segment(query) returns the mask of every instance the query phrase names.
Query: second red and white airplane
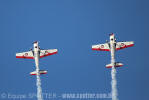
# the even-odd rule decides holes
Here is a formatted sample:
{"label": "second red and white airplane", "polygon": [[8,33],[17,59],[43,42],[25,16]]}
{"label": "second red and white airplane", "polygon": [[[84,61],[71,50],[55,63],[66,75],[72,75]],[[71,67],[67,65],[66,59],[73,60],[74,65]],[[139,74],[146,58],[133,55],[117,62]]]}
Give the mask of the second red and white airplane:
{"label": "second red and white airplane", "polygon": [[56,54],[58,51],[59,50],[55,49],[41,50],[40,48],[37,41],[33,43],[33,51],[32,49],[29,51],[20,53],[16,53],[16,58],[32,59],[35,59],[35,64],[36,70],[30,73],[30,75],[36,75],[45,74],[48,72],[45,70],[40,70],[39,67],[39,59],[50,55]]}
{"label": "second red and white airplane", "polygon": [[124,65],[123,64],[118,62],[115,62],[115,51],[126,48],[134,46],[134,42],[133,41],[125,42],[117,42],[114,34],[112,32],[110,35],[110,41],[106,43],[102,44],[94,45],[92,45],[92,50],[103,51],[110,51],[111,53],[111,64],[106,65],[106,68],[112,68],[112,66],[116,67],[120,67]]}

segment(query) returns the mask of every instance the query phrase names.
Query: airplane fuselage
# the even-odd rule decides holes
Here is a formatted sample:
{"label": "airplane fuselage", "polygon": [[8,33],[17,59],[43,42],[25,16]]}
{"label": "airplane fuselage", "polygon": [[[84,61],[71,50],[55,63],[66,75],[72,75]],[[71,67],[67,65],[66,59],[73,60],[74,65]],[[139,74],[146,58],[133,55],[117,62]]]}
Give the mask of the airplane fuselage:
{"label": "airplane fuselage", "polygon": [[111,63],[114,67],[115,61],[115,52],[116,48],[115,50],[116,46],[116,40],[114,34],[110,34],[110,46],[111,58]]}
{"label": "airplane fuselage", "polygon": [[39,68],[39,62],[40,54],[40,50],[38,44],[38,42],[34,42],[34,52],[33,50],[34,54],[34,56],[35,62],[36,70],[38,73],[40,69]]}

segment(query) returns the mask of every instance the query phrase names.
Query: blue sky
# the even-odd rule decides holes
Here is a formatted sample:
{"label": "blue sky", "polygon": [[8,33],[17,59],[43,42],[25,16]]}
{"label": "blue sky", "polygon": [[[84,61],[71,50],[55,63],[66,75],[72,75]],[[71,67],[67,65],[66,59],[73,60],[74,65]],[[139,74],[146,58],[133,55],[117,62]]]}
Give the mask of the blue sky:
{"label": "blue sky", "polygon": [[[99,52],[91,50],[91,45],[101,43],[105,43],[105,41],[109,39],[109,33],[114,32],[117,38],[117,41],[135,41],[135,46],[130,48],[124,49],[116,52],[116,61],[122,62],[125,65],[121,68],[117,68],[118,96],[119,100],[147,100],[149,97],[148,92],[149,86],[148,69],[149,71],[148,62],[148,52],[149,48],[148,46],[149,28],[148,30],[149,22],[149,8],[147,0],[76,0],[43,0],[45,1],[37,0],[0,0],[0,40],[1,46],[0,53],[1,51],[0,63],[1,71],[0,76],[1,80],[0,85],[0,94],[17,94],[15,95],[23,94],[36,93],[36,77],[29,76],[30,71],[35,71],[34,60],[24,59],[15,59],[15,52],[21,52],[30,50],[33,41],[40,41],[40,47],[44,49],[56,48],[59,50],[58,54],[47,57],[40,60],[40,69],[48,70],[48,74],[41,76],[43,93],[54,93],[58,94],[67,93],[111,93],[111,83],[110,69],[105,68],[106,64],[110,63],[110,52]],[[0,97],[1,100],[12,100],[7,97],[4,99]],[[55,98],[54,100],[59,100],[59,98]],[[36,98],[31,99],[36,100]]]}

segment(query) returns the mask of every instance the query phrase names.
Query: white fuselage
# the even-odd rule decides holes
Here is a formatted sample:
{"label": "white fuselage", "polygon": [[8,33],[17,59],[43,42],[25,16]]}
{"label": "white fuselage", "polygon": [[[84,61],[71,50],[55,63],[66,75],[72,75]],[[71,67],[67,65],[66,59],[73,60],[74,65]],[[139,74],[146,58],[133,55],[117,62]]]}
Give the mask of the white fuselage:
{"label": "white fuselage", "polygon": [[39,68],[39,62],[40,52],[39,54],[40,50],[38,44],[38,42],[34,42],[34,48],[33,53],[34,51],[34,56],[35,62],[36,70],[38,73],[40,69]]}
{"label": "white fuselage", "polygon": [[114,67],[115,61],[115,50],[116,46],[115,48],[116,44],[116,40],[114,34],[111,34],[110,37],[110,45],[111,57],[111,63],[113,66],[111,67]]}

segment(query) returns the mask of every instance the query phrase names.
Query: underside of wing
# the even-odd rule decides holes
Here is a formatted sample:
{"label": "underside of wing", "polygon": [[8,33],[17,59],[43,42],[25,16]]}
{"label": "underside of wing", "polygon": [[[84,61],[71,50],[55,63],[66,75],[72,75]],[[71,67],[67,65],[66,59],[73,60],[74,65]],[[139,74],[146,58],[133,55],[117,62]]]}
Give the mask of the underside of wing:
{"label": "underside of wing", "polygon": [[20,58],[29,59],[34,59],[33,52],[31,51],[27,51],[29,52],[16,53],[16,58]]}
{"label": "underside of wing", "polygon": [[130,47],[134,46],[134,42],[132,41],[128,41],[130,42],[117,42],[116,45],[116,50],[120,50],[121,49]]}
{"label": "underside of wing", "polygon": [[104,44],[92,45],[92,50],[103,51],[110,51],[110,49],[108,43],[106,43]]}
{"label": "underside of wing", "polygon": [[56,49],[51,49],[47,50],[40,50],[40,58],[41,58],[52,55],[57,53],[59,51]]}

